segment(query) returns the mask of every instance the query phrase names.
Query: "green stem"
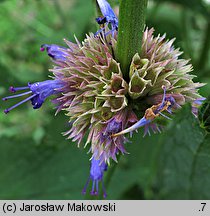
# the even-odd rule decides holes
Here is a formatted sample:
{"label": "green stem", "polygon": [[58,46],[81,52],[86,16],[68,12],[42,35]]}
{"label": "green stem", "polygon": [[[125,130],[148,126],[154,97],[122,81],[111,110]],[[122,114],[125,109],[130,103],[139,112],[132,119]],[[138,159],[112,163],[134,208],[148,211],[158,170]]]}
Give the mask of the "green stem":
{"label": "green stem", "polygon": [[147,5],[147,0],[121,0],[120,6],[119,17],[119,25],[118,36],[117,45],[116,56],[121,65],[122,72],[124,76],[124,78],[128,80],[129,72],[129,66],[134,55],[134,54],[142,52],[141,51],[142,39],[143,33],[145,26],[145,17]]}
{"label": "green stem", "polygon": [[205,67],[208,61],[208,57],[210,48],[210,21],[208,21],[206,29],[205,36],[202,49],[201,52],[201,54],[197,64],[197,69],[199,69],[199,71],[203,71],[201,70],[205,69]]}

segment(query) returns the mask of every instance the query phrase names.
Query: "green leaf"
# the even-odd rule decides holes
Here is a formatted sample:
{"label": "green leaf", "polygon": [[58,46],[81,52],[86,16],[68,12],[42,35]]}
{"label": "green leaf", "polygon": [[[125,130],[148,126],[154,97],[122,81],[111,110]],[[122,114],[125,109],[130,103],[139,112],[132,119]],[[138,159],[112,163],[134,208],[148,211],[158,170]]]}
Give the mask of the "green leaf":
{"label": "green leaf", "polygon": [[210,185],[210,137],[205,135],[204,131],[199,127],[198,120],[191,114],[191,110],[188,106],[183,108],[181,112],[174,118],[171,124],[162,141],[163,146],[160,152],[159,165],[157,172],[158,176],[157,181],[157,186],[159,189],[159,194],[158,198],[163,199],[210,199],[210,193],[209,195]]}
{"label": "green leaf", "polygon": [[116,167],[116,169],[110,181],[110,185],[108,185],[107,194],[108,192],[108,199],[151,199],[154,197],[153,184],[156,172],[157,158],[158,153],[161,146],[158,141],[161,137],[161,134],[154,134],[150,136],[143,137],[143,128],[141,128],[138,133],[135,133],[133,138],[129,140],[132,142],[126,144],[126,149],[129,154],[122,155]]}
{"label": "green leaf", "polygon": [[210,132],[210,98],[209,96],[205,102],[204,102],[200,108],[198,113],[198,117],[200,122],[200,126],[206,130],[208,132]]}
{"label": "green leaf", "polygon": [[[1,137],[0,148],[0,167],[1,171],[0,178],[0,199],[84,199],[87,197],[80,194],[89,176],[90,155],[86,154],[87,149],[78,149],[76,144],[64,139],[60,133],[61,131],[65,131],[64,127],[65,117],[58,116],[45,127],[46,134],[41,140],[41,142],[38,146],[35,140],[22,136],[9,138]],[[141,133],[134,135],[131,143],[126,144],[126,148],[130,154],[122,156],[110,181],[110,185],[105,185],[109,199],[125,199],[129,197],[132,199],[143,199],[150,198],[150,187],[153,180],[156,163],[156,156],[160,145],[155,142],[161,136],[157,135],[149,137],[143,138]],[[129,193],[135,189],[138,189],[134,197]],[[38,134],[38,140],[40,140]]]}
{"label": "green leaf", "polygon": [[210,199],[210,193],[209,195],[210,187],[210,135],[207,135],[204,140],[200,145],[198,150],[196,153],[195,161],[194,162],[194,166],[192,171],[191,180],[191,191],[190,198],[193,199]]}
{"label": "green leaf", "polygon": [[54,119],[54,123],[50,125],[46,129],[48,132],[43,141],[40,145],[36,145],[32,139],[14,139],[1,138],[0,147],[0,167],[1,171],[0,178],[0,199],[85,199],[81,192],[89,175],[89,157],[83,149],[78,149],[76,144],[65,140],[60,133],[63,127],[63,118],[59,119]]}

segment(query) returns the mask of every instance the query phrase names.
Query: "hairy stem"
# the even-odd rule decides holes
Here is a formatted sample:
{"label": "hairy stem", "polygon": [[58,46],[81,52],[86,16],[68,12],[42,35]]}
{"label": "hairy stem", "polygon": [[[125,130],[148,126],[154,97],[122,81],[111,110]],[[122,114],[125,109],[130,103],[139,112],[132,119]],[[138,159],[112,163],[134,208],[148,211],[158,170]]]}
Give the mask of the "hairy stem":
{"label": "hairy stem", "polygon": [[129,66],[134,55],[134,54],[142,52],[141,51],[141,46],[143,33],[145,26],[145,17],[147,5],[147,0],[121,0],[120,6],[119,17],[119,28],[118,33],[117,50],[116,54],[117,59],[120,63],[124,78],[128,80],[129,72]]}

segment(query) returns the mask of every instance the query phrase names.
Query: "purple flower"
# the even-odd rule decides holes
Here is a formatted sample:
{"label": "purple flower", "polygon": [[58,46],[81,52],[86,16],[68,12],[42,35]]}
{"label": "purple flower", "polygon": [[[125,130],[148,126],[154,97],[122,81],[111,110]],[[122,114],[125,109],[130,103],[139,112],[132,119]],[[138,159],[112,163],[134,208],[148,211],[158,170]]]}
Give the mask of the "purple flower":
{"label": "purple flower", "polygon": [[[190,74],[192,70],[192,65],[187,63],[190,61],[178,58],[183,53],[173,47],[173,43],[174,39],[170,40],[165,39],[165,35],[156,37],[153,35],[154,29],[146,29],[142,38],[141,51],[133,56],[128,73],[129,77],[125,80],[120,66],[122,63],[115,58],[115,52],[117,44],[118,19],[107,0],[96,0],[103,16],[96,19],[101,28],[95,35],[90,33],[81,44],[76,38],[76,43],[65,40],[67,48],[52,44],[43,44],[40,49],[42,52],[46,50],[47,54],[51,57],[55,65],[51,71],[53,72],[54,80],[48,80],[31,84],[24,87],[10,87],[10,91],[14,93],[21,90],[21,93],[3,98],[3,100],[25,96],[28,97],[3,112],[7,113],[20,105],[30,100],[34,109],[40,108],[48,96],[54,95],[58,96],[52,102],[57,105],[57,112],[64,110],[69,118],[70,128],[64,135],[68,135],[68,138],[77,141],[79,147],[86,134],[87,138],[86,146],[89,144],[89,150],[92,154],[91,162],[90,175],[82,193],[85,193],[90,181],[92,181],[92,188],[90,193],[93,195],[99,195],[99,183],[102,182],[103,192],[105,198],[106,194],[103,181],[103,176],[111,159],[117,162],[117,154],[126,154],[125,144],[128,140],[125,135],[127,132],[131,134],[140,127],[144,127],[145,131],[145,135],[150,133],[151,129],[154,133],[160,132],[162,128],[154,121],[160,116],[169,119],[169,115],[176,109],[188,102],[193,104],[192,113],[197,114],[198,107],[204,99],[198,93],[198,88],[204,85],[201,83],[195,83],[191,80],[195,77]],[[138,121],[136,114],[144,113]],[[104,31],[104,35],[95,36]]]}
{"label": "purple flower", "polygon": [[198,115],[198,111],[199,105],[200,107],[205,99],[206,101],[206,98],[204,97],[199,97],[201,98],[197,98],[197,99],[193,101],[192,106],[192,112],[195,117],[199,116]]}
{"label": "purple flower", "polygon": [[99,182],[102,182],[103,194],[103,195],[105,199],[107,195],[105,189],[103,179],[104,170],[105,172],[107,169],[107,164],[104,162],[102,162],[99,160],[92,158],[91,162],[90,175],[83,190],[83,194],[87,193],[86,192],[87,187],[89,184],[90,180],[92,180],[92,188],[90,194],[93,195],[98,195],[99,193]]}
{"label": "purple flower", "polygon": [[155,132],[160,131],[160,128],[151,122],[155,119],[155,118],[161,115],[162,116],[166,118],[170,119],[170,118],[161,112],[166,111],[170,114],[172,114],[171,108],[179,106],[176,102],[174,98],[171,96],[166,97],[166,88],[167,87],[163,86],[164,93],[163,96],[162,101],[160,104],[154,105],[150,108],[149,108],[145,111],[145,115],[137,122],[130,127],[118,133],[113,134],[112,137],[116,137],[123,134],[130,133],[138,129],[139,128],[144,126],[145,128],[145,134],[149,133],[149,126]]}
{"label": "purple flower", "polygon": [[114,161],[118,161],[116,155],[120,153],[124,154],[127,153],[125,149],[124,144],[129,140],[124,136],[122,135],[113,137],[113,135],[118,133],[128,127],[134,124],[137,120],[137,118],[135,114],[129,109],[123,109],[125,110],[119,112],[109,120],[107,121],[97,125],[97,127],[92,127],[90,130],[89,137],[88,135],[87,143],[91,142],[92,144],[90,150],[92,153],[94,158],[100,158],[101,161],[104,161],[109,162],[111,157]]}
{"label": "purple flower", "polygon": [[63,87],[64,83],[62,81],[58,80],[45,80],[47,81],[32,83],[34,84],[28,83],[28,86],[22,87],[15,87],[11,86],[10,89],[11,92],[16,93],[17,91],[28,90],[28,91],[18,94],[10,96],[5,97],[1,100],[7,101],[6,100],[14,98],[17,98],[22,96],[29,95],[26,99],[23,100],[9,108],[4,110],[5,114],[9,113],[11,110],[28,101],[31,100],[32,105],[34,109],[37,109],[41,107],[44,102],[46,98],[54,94],[56,94],[60,92],[59,89]]}
{"label": "purple flower", "polygon": [[60,61],[65,61],[67,56],[68,56],[68,53],[66,52],[67,50],[67,48],[63,47],[53,44],[49,45],[47,44],[43,44],[42,46],[41,44],[40,51],[44,52],[46,48],[46,50],[49,57],[50,56],[53,60]]}
{"label": "purple flower", "polygon": [[150,128],[152,132],[156,134],[157,133],[161,133],[163,128],[163,126],[158,125],[155,123],[151,122],[147,124],[144,126],[144,133],[143,137],[145,137],[148,133],[149,137],[151,135],[150,130]]}
{"label": "purple flower", "polygon": [[113,134],[112,137],[116,137],[120,135],[124,135],[123,134],[132,132],[136,130],[140,127],[142,127],[148,125],[150,123],[151,123],[152,120],[151,119],[147,119],[145,116],[142,118],[137,122],[130,127],[126,129],[121,131],[121,132]]}
{"label": "purple flower", "polygon": [[115,118],[113,118],[106,123],[108,123],[105,130],[103,134],[106,138],[109,138],[107,137],[118,132],[122,130],[122,121],[121,121],[114,117]]}
{"label": "purple flower", "polygon": [[[107,35],[111,33],[114,37],[114,32],[118,30],[118,20],[116,16],[109,3],[105,0],[97,0],[98,4],[103,15],[103,17],[100,17],[96,18],[96,20],[99,25],[104,24],[109,25],[107,24],[111,24],[111,30],[105,34]],[[106,27],[102,28],[98,31],[97,30],[96,35],[103,31],[105,28]]]}

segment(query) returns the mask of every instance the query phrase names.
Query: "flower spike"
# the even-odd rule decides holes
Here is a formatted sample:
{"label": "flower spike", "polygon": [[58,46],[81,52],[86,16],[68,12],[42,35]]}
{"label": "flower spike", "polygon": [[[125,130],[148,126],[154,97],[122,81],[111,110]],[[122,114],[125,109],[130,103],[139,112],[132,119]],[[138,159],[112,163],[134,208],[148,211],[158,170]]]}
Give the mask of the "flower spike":
{"label": "flower spike", "polygon": [[[64,134],[69,139],[81,146],[85,137],[88,137],[84,147],[89,146],[89,151],[92,155],[89,177],[83,190],[84,195],[90,182],[92,182],[90,194],[95,196],[99,194],[99,189],[102,185],[104,199],[107,195],[105,189],[103,180],[104,174],[111,160],[117,162],[118,154],[127,154],[125,143],[129,141],[125,135],[126,133],[130,133],[130,135],[140,127],[144,127],[144,135],[152,133],[161,132],[162,128],[155,119],[161,116],[168,119],[172,112],[186,103],[192,103],[192,111],[194,115],[198,116],[198,108],[205,98],[202,98],[198,91],[205,84],[193,82],[194,76],[190,73],[193,69],[189,61],[181,58],[182,52],[173,46],[174,39],[170,40],[166,40],[166,35],[160,36],[154,36],[154,28],[150,29],[146,28],[141,38],[134,38],[142,43],[136,48],[140,51],[134,55],[128,66],[127,77],[125,78],[121,66],[122,62],[117,59],[115,55],[119,41],[117,36],[118,26],[118,19],[107,0],[97,0],[97,4],[101,11],[102,17],[96,18],[96,22],[100,25],[100,29],[94,35],[93,33],[87,34],[85,39],[81,42],[75,38],[76,44],[64,39],[67,48],[53,44],[45,44],[41,45],[40,51],[45,51],[54,63],[54,67],[51,70],[53,79],[40,82],[32,83],[22,87],[15,87],[11,86],[9,90],[14,94],[3,98],[5,101],[10,99],[22,97],[24,98],[14,105],[4,111],[6,114],[15,108],[28,101],[31,101],[33,108],[36,109],[40,108],[46,99],[52,95],[57,95],[52,102],[57,105],[57,112],[63,110],[68,118],[68,129]],[[139,120],[135,113],[144,113]]]}

